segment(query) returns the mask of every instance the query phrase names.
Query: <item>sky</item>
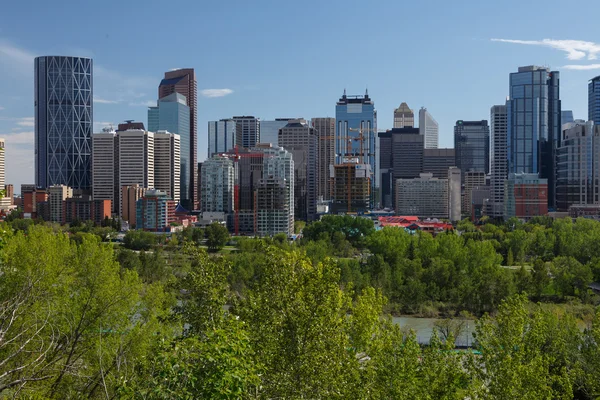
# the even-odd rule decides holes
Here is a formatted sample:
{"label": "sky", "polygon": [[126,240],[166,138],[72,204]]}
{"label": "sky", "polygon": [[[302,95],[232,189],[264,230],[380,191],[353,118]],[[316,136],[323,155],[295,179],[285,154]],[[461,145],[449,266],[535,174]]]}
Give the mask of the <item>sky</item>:
{"label": "sky", "polygon": [[0,136],[6,139],[6,182],[14,184],[17,194],[22,183],[34,183],[33,57],[41,55],[88,56],[94,60],[94,132],[128,119],[147,122],[147,107],[157,101],[157,87],[165,71],[177,68],[195,68],[198,84],[198,160],[205,160],[207,143],[207,121],[252,114],[265,120],[280,117],[335,117],[335,103],[346,88],[348,94],[363,94],[367,88],[378,112],[378,130],[384,130],[393,126],[393,109],[405,101],[416,112],[424,105],[440,124],[440,147],[453,147],[453,128],[456,120],[488,120],[491,105],[503,104],[508,93],[508,74],[525,65],[544,65],[561,72],[562,110],[573,109],[575,118],[587,118],[587,81],[600,73],[600,24],[580,23],[586,13],[598,9],[597,0],[578,0],[571,2],[544,0],[490,2],[466,0],[455,2],[432,0],[411,1],[383,0],[306,0],[299,2],[276,0],[181,0],[174,2],[147,0],[48,0],[4,1],[0,10]]}

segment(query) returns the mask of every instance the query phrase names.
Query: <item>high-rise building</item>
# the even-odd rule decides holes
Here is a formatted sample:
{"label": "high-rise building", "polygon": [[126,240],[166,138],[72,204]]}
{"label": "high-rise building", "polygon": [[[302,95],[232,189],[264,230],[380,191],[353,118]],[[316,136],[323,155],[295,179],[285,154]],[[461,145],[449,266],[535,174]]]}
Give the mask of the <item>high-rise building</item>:
{"label": "high-rise building", "polygon": [[600,76],[595,76],[597,77],[591,79],[588,84],[588,120],[592,121],[596,124],[600,124]]}
{"label": "high-rise building", "polygon": [[48,198],[50,209],[50,221],[52,222],[63,223],[64,217],[64,211],[63,202],[68,198],[73,197],[73,191],[70,187],[63,185],[53,185],[48,188]]}
{"label": "high-rise building", "polygon": [[125,185],[120,188],[120,196],[122,204],[121,211],[120,215],[123,220],[128,221],[130,227],[135,228],[137,223],[136,218],[136,207],[137,201],[145,195],[147,189],[137,184],[131,185]]}
{"label": "high-rise building", "polygon": [[345,89],[343,95],[336,104],[336,127],[335,142],[336,164],[342,164],[344,159],[348,157],[358,157],[360,163],[370,164],[371,203],[371,207],[375,205],[376,190],[379,186],[378,177],[378,171],[376,156],[377,114],[372,100],[366,91],[364,96],[347,96]]}
{"label": "high-rise building", "polygon": [[599,132],[595,130],[593,120],[586,123],[574,126],[563,131],[561,145],[557,152],[556,208],[561,211],[567,211],[573,205],[582,205],[599,204],[597,200],[599,195],[594,190],[594,171],[600,161],[600,139]]}
{"label": "high-rise building", "polygon": [[63,201],[64,210],[62,224],[70,223],[69,224],[77,220],[80,221],[92,221],[96,224],[99,225],[104,222],[105,218],[109,218],[111,215],[111,208],[112,210],[111,200],[107,199],[103,200],[93,200],[90,195],[78,195],[80,196],[68,198]]}
{"label": "high-rise building", "polygon": [[35,185],[44,188],[55,185],[63,185],[82,190],[90,190],[92,182],[91,138],[93,126],[93,98],[92,59],[77,57],[44,56],[35,58],[34,102],[35,106]]}
{"label": "high-rise building", "polygon": [[464,185],[464,189],[462,195],[462,211],[463,215],[471,216],[472,212],[472,192],[474,188],[486,186],[486,175],[484,172],[468,171],[463,174]]}
{"label": "high-rise building", "polygon": [[452,223],[456,222],[461,220],[461,180],[462,182],[461,174],[461,170],[456,167],[450,167],[448,171],[449,200],[449,218]]}
{"label": "high-rise building", "polygon": [[180,164],[180,135],[160,130],[154,134],[154,188],[164,192],[173,200],[177,203],[181,201],[180,194]]}
{"label": "high-rise building", "polygon": [[216,154],[204,162],[202,166],[202,175],[201,180],[202,184],[201,195],[201,208],[203,212],[218,212],[226,214],[231,214],[234,209],[234,182],[235,180],[234,161],[229,157]]}
{"label": "high-rise building", "polygon": [[[333,192],[332,181],[332,170],[335,163],[335,118],[313,118],[311,122],[317,136],[317,163],[318,167],[317,176],[317,198],[321,198],[328,201],[331,197]],[[262,124],[261,126],[261,136],[262,134]]]}
{"label": "high-rise building", "polygon": [[334,165],[334,193],[331,206],[332,213],[336,214],[341,213],[364,213],[370,209],[370,201],[371,197],[370,192],[371,187],[369,175],[371,176],[369,164],[361,163],[358,158],[347,158],[344,163]]}
{"label": "high-rise building", "polygon": [[118,184],[118,143],[116,139],[116,133],[108,128],[105,132],[92,134],[92,198],[95,200],[111,200],[112,213],[119,214],[118,203],[120,190]]}
{"label": "high-rise building", "polygon": [[456,166],[461,169],[464,179],[466,172],[482,172],[486,174],[489,172],[490,139],[489,138],[490,132],[487,120],[475,121],[469,121],[457,120],[454,130],[454,142]]}
{"label": "high-rise building", "polygon": [[272,236],[279,233],[284,233],[289,236],[293,233],[293,224],[290,224],[290,217],[293,213],[293,205],[289,204],[289,192],[293,190],[288,184],[285,179],[271,176],[259,180],[257,191],[257,233],[261,236]]}
{"label": "high-rise building", "polygon": [[543,178],[538,178],[537,174],[517,173],[509,173],[506,183],[505,196],[505,218],[508,219],[514,217],[527,220],[533,217],[546,215],[548,212],[548,186],[547,179]]}
{"label": "high-rise building", "polygon": [[10,202],[9,206],[13,206],[15,205],[14,192],[14,188],[13,184],[6,184],[5,187],[5,196],[8,200],[9,204]]}
{"label": "high-rise building", "polygon": [[508,175],[507,156],[507,114],[505,105],[493,105],[490,110],[491,132],[491,147],[490,151],[491,157],[491,176],[490,199],[488,205],[487,215],[493,218],[502,218],[504,215],[504,199],[505,181]]}
{"label": "high-rise building", "polygon": [[280,129],[287,125],[288,122],[292,120],[303,119],[301,118],[277,118],[274,120],[260,120],[260,143],[270,143],[277,148],[278,144],[278,139],[279,129]]}
{"label": "high-rise building", "polygon": [[431,115],[426,108],[422,107],[419,111],[419,130],[420,134],[424,136],[424,145],[426,149],[434,149],[438,148],[439,126],[437,122]]}
{"label": "high-rise building", "polygon": [[236,123],[236,132],[235,145],[240,146],[244,148],[251,148],[260,142],[260,119],[253,116],[234,116],[233,119]]}
{"label": "high-rise building", "polygon": [[0,198],[0,210],[7,210],[11,208],[12,202],[12,194],[9,195],[7,192],[5,182],[5,143],[4,139],[0,139],[0,190],[3,190],[4,192]]}
{"label": "high-rise building", "polygon": [[409,128],[415,127],[415,119],[413,110],[409,108],[406,102],[402,102],[398,108],[394,110],[394,119],[393,128]]}
{"label": "high-rise building", "polygon": [[189,194],[192,189],[196,191],[195,187],[190,188],[192,181],[190,175],[195,170],[192,165],[190,146],[193,146],[190,138],[191,130],[191,110],[187,103],[187,98],[182,94],[178,92],[174,92],[164,97],[159,99],[156,107],[149,107],[148,112],[148,130],[155,133],[159,131],[167,131],[171,133],[178,134],[180,138],[180,166],[178,167],[180,179],[179,185],[180,195],[180,202],[190,209],[192,206],[191,199]]}
{"label": "high-rise building", "polygon": [[[204,163],[199,162],[197,166],[198,176],[197,180],[198,182],[197,193],[198,199],[202,200],[201,199],[201,191],[202,185],[201,181],[202,171],[202,164]],[[201,209],[201,203],[200,205],[200,211]]]}
{"label": "high-rise building", "polygon": [[278,140],[279,145],[291,153],[294,161],[294,210],[295,220],[311,221],[316,218],[316,175],[319,168],[317,161],[317,136],[314,128],[307,124],[305,120],[292,120],[284,127],[280,129]]}
{"label": "high-rise building", "polygon": [[396,188],[396,204],[395,209],[396,215],[405,216],[417,216],[422,219],[427,218],[449,218],[449,194],[448,179],[444,179],[434,178],[431,173],[421,173],[418,178],[406,179],[397,179]]}
{"label": "high-rise building", "polygon": [[571,110],[562,110],[561,113],[561,126],[567,123],[569,123],[574,122],[574,118],[573,111]]}
{"label": "high-rise building", "polygon": [[[138,185],[144,189],[154,188],[154,160],[155,156],[154,147],[154,133],[146,130],[133,130],[119,131],[117,135],[119,154],[118,153],[119,164],[118,168],[119,174],[118,188],[125,186]],[[121,198],[119,210],[123,210]]]}
{"label": "high-rise building", "polygon": [[165,192],[154,189],[146,191],[143,197],[137,200],[136,205],[136,218],[137,224],[136,229],[141,229],[149,231],[161,232],[168,231],[171,223],[175,221],[176,202],[172,200]]}
{"label": "high-rise building", "polygon": [[547,179],[547,197],[549,207],[554,207],[555,201],[555,177],[556,149],[560,146],[561,120],[561,105],[559,89],[560,73],[544,67],[533,66],[519,67],[518,72],[510,73],[509,97],[506,104],[507,108],[507,145],[508,173],[538,174],[539,179]]}
{"label": "high-rise building", "polygon": [[[174,127],[161,125],[159,129],[164,129],[179,134],[181,139],[181,158],[182,162],[188,161],[188,165],[182,165],[181,170],[181,176],[189,180],[189,184],[185,186],[181,184],[181,197],[185,200],[183,206],[189,209],[197,209],[199,201],[196,196],[197,192],[197,145],[198,141],[197,132],[197,84],[194,69],[188,68],[166,72],[158,88],[158,98],[162,99],[174,93],[178,93],[185,96],[186,104],[189,108],[189,135],[187,136],[182,132],[184,123],[180,125],[182,128],[175,129]],[[159,108],[162,106],[159,101]]]}
{"label": "high-rise building", "polygon": [[232,119],[222,119],[218,121],[208,121],[208,145],[207,158],[209,158],[216,154],[224,153],[236,147],[236,127],[237,123]]}
{"label": "high-rise building", "polygon": [[433,177],[442,179],[448,177],[448,169],[456,164],[455,155],[455,149],[451,148],[425,148],[423,151],[423,172],[428,172],[433,173]]}
{"label": "high-rise building", "polygon": [[[263,153],[263,179],[267,179],[264,183],[262,194],[268,196],[276,196],[273,201],[281,195],[281,179],[285,184],[285,194],[288,198],[284,201],[277,200],[278,207],[275,213],[270,213],[267,207],[272,200],[265,201],[261,196],[261,191],[258,195],[258,218],[259,232],[261,228],[274,232],[278,229],[288,227],[280,232],[291,234],[294,232],[294,210],[295,198],[294,187],[295,171],[292,153],[281,147],[275,147],[274,146],[257,149]],[[259,180],[259,189],[261,188],[261,184]],[[271,181],[276,178],[277,182]]]}

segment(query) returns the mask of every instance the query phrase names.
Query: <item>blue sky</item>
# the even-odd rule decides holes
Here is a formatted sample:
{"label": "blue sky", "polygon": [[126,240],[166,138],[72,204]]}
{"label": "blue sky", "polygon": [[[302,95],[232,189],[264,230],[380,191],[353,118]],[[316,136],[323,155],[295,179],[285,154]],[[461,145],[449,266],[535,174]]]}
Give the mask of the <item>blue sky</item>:
{"label": "blue sky", "polygon": [[[199,161],[206,156],[207,121],[239,115],[255,115],[263,119],[293,116],[308,118],[335,115],[335,103],[346,87],[348,94],[362,94],[367,87],[378,111],[378,129],[391,128],[393,109],[405,100],[414,111],[425,105],[440,124],[440,146],[453,147],[453,126],[457,119],[489,119],[490,106],[503,103],[508,91],[508,74],[522,65],[547,65],[561,72],[561,94],[563,109],[573,109],[576,118],[587,117],[587,81],[600,73],[600,25],[586,22],[585,13],[598,10],[597,0],[561,1],[470,1],[377,1],[331,0],[292,2],[283,0],[219,1],[89,0],[5,1],[0,10],[0,134],[7,142],[6,179],[20,191],[20,183],[33,183],[33,57],[37,55],[85,55],[94,58],[94,112],[95,132],[108,123],[115,124],[128,118],[146,122],[146,106],[156,100],[157,86],[165,70],[192,66],[196,70],[199,90]],[[501,38],[512,42],[492,41]]]}

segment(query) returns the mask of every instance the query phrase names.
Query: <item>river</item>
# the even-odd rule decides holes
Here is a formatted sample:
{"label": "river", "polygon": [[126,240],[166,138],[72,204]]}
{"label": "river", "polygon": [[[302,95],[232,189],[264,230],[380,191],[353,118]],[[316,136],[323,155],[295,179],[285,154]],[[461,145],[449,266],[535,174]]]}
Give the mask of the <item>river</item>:
{"label": "river", "polygon": [[[400,325],[402,331],[412,329],[415,333],[420,344],[428,344],[433,332],[435,323],[439,319],[431,318],[403,317],[393,317],[393,322]],[[475,321],[471,320],[465,320],[465,326],[463,332],[456,340],[456,346],[471,346],[473,343],[473,333],[475,330]]]}

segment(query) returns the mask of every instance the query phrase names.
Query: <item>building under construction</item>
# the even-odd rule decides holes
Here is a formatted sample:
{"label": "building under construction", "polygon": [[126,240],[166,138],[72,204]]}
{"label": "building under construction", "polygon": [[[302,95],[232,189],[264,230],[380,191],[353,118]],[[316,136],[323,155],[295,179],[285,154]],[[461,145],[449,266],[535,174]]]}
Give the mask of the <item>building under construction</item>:
{"label": "building under construction", "polygon": [[331,205],[333,214],[354,213],[363,213],[369,210],[370,206],[371,184],[370,179],[371,173],[369,164],[359,163],[358,158],[346,158],[342,164],[335,165],[333,169],[334,191],[333,200]]}

